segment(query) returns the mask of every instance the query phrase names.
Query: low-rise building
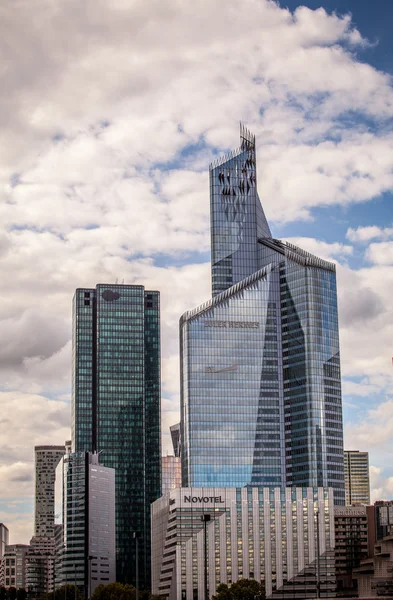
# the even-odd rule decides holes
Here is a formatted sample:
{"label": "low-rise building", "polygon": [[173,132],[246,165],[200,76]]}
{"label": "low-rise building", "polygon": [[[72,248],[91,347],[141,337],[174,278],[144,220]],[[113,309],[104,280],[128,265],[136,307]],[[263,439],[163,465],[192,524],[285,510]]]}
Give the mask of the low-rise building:
{"label": "low-rise building", "polygon": [[373,598],[393,596],[393,535],[380,539],[375,545],[374,552],[374,556],[361,561],[360,566],[353,571],[353,578],[356,578],[358,583],[358,598]]}
{"label": "low-rise building", "polygon": [[385,499],[380,501],[376,501],[374,505],[375,519],[376,539],[380,540],[384,538],[393,534],[393,500],[386,501]]}
{"label": "low-rise building", "polygon": [[368,509],[373,507],[359,506],[334,507],[335,527],[335,563],[337,586],[337,593],[350,596],[356,594],[357,585],[357,581],[352,579],[352,573],[355,568],[359,567],[361,560],[368,558],[369,548],[369,513]]}
{"label": "low-rise building", "polygon": [[241,578],[252,578],[265,582],[266,598],[316,598],[319,586],[321,597],[334,596],[336,587],[334,561],[334,529],[333,490],[321,488],[242,488],[180,488],[172,490],[152,504],[152,592],[171,600],[205,600],[215,594],[219,583],[231,584]]}
{"label": "low-rise building", "polygon": [[13,587],[26,589],[26,555],[30,549],[30,545],[17,544],[6,546],[3,558],[4,570],[4,583],[5,587]]}

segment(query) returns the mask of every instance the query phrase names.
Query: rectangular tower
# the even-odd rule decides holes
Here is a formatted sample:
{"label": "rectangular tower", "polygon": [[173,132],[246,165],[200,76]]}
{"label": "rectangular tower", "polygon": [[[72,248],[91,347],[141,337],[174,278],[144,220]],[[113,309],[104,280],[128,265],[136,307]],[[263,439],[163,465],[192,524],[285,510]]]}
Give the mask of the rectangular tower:
{"label": "rectangular tower", "polygon": [[73,383],[72,406],[72,451],[99,451],[102,464],[116,470],[116,523],[117,581],[135,584],[135,543],[132,536],[134,531],[139,534],[139,582],[142,589],[150,586],[150,504],[161,495],[160,398],[160,317],[159,292],[145,290],[143,286],[98,284],[95,289],[77,289],[73,304]]}
{"label": "rectangular tower", "polygon": [[212,274],[212,299],[183,315],[180,319],[182,486],[219,486],[223,487],[266,486],[333,487],[336,504],[344,504],[343,436],[340,365],[335,264],[320,259],[293,245],[273,239],[257,192],[255,137],[242,126],[240,147],[210,166]]}
{"label": "rectangular tower", "polygon": [[56,580],[57,586],[74,583],[89,598],[99,584],[105,584],[116,581],[115,524],[115,470],[99,464],[98,454],[80,452],[65,455],[57,471],[57,484],[62,490],[62,499],[59,517],[62,524],[63,535],[57,551]]}
{"label": "rectangular tower", "polygon": [[35,446],[35,511],[34,536],[40,538],[53,538],[54,534],[54,506],[55,474],[56,468],[65,451],[65,446],[57,446],[45,445],[45,446]]}
{"label": "rectangular tower", "polygon": [[345,505],[360,504],[370,505],[370,488],[369,465],[369,457],[368,452],[362,452],[355,450],[357,451],[344,451],[344,458],[345,486]]}

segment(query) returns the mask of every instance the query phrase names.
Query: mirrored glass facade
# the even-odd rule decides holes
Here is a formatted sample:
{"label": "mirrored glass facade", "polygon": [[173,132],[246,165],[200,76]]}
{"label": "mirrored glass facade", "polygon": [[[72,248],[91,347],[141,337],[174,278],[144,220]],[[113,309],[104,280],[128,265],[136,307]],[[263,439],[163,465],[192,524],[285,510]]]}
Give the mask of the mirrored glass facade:
{"label": "mirrored glass facade", "polygon": [[95,289],[78,289],[75,294],[73,309],[73,380],[72,429],[73,451],[97,451],[104,466],[114,468],[116,473],[116,559],[117,581],[135,583],[135,541],[132,536],[135,530],[139,535],[139,581],[141,588],[148,588],[150,581],[150,504],[161,494],[160,389],[160,317],[159,292],[145,290],[143,286],[98,284]]}
{"label": "mirrored glass facade", "polygon": [[333,487],[336,504],[345,504],[340,363],[335,266],[292,245],[272,238],[256,189],[255,138],[242,127],[240,148],[212,165],[210,171],[212,239],[212,299],[201,306],[184,314],[180,321],[181,360],[182,482],[184,486],[270,486]]}

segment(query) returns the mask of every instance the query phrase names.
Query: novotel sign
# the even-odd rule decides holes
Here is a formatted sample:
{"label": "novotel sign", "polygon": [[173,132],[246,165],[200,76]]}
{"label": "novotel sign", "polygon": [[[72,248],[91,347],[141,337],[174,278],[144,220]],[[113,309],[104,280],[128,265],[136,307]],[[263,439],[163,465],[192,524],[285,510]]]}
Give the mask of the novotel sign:
{"label": "novotel sign", "polygon": [[221,496],[197,496],[187,495],[189,496],[184,495],[184,503],[217,503],[224,503],[224,501]]}

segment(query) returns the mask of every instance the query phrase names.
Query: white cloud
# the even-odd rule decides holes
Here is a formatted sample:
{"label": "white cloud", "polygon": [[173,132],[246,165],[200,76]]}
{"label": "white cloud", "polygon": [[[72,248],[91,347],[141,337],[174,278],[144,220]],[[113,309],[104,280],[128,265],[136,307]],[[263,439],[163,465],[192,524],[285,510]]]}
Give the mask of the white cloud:
{"label": "white cloud", "polygon": [[336,242],[332,243],[323,242],[314,238],[296,237],[291,238],[287,238],[287,241],[315,255],[320,258],[330,261],[337,262],[333,259],[338,259],[345,260],[345,258],[352,255],[353,251],[352,246]]}
{"label": "white cloud", "polygon": [[376,448],[382,451],[391,453],[393,449],[392,445],[393,433],[393,399],[387,399],[376,407],[368,411],[366,420],[356,423],[348,424],[345,429],[345,445],[347,448],[364,449],[375,451]]}
{"label": "white cloud", "polygon": [[358,383],[347,379],[342,381],[342,391],[344,396],[373,397],[381,392],[381,387],[377,385],[370,383],[370,380],[367,378]]}
{"label": "white cloud", "polygon": [[355,229],[353,228],[348,228],[346,236],[351,242],[357,243],[366,243],[373,239],[388,239],[393,236],[393,228],[389,227],[385,228],[381,228],[377,226],[361,226]]}
{"label": "white cloud", "polygon": [[66,439],[70,439],[70,406],[68,402],[51,400],[38,394],[18,392],[0,392],[0,498],[2,506],[2,519],[10,531],[11,543],[27,543],[33,533],[34,460],[34,446],[45,444],[63,445]]}
{"label": "white cloud", "polygon": [[370,244],[365,254],[367,260],[374,264],[381,265],[393,265],[393,241],[386,242],[374,243]]}
{"label": "white cloud", "polygon": [[391,500],[393,497],[393,477],[391,476],[384,475],[384,471],[382,468],[370,465],[370,476],[371,498],[372,504],[378,500]]}
{"label": "white cloud", "polygon": [[[387,124],[393,113],[393,93],[390,77],[359,60],[352,51],[368,45],[347,16],[328,15],[324,9],[298,8],[294,14],[266,0],[222,1],[116,0],[58,0],[16,0],[11,6],[2,6],[1,32],[4,95],[0,98],[0,201],[0,273],[3,284],[0,305],[0,372],[5,390],[0,396],[5,424],[1,425],[2,487],[13,474],[31,468],[34,443],[61,443],[68,436],[69,410],[71,300],[75,288],[119,280],[161,290],[162,307],[163,382],[166,401],[163,405],[164,449],[169,445],[167,427],[178,419],[178,319],[182,313],[209,298],[209,222],[208,162],[237,143],[234,125],[242,118],[258,136],[259,190],[269,218],[278,222],[311,217],[313,208],[362,202],[393,188],[393,135]],[[387,358],[392,338],[390,301],[393,291],[391,271],[372,248],[374,265],[355,273],[347,267],[338,267],[344,374],[367,376],[371,385],[387,386],[389,379]],[[352,246],[301,238],[298,243],[321,256],[345,263],[351,257]],[[26,516],[14,499],[22,489],[10,481],[7,486],[15,531],[27,531]],[[22,490],[31,501],[31,481]],[[364,126],[363,117],[375,124],[371,131]]]}

